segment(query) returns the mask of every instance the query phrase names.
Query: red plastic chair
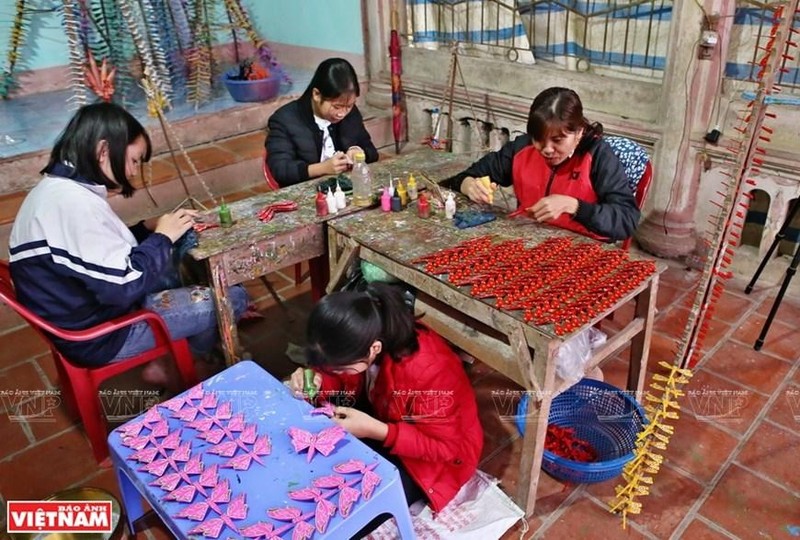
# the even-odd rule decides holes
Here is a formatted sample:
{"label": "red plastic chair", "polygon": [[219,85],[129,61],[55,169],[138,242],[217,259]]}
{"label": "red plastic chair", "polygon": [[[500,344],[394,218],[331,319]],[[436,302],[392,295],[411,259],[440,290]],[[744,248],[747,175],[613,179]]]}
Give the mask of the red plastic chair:
{"label": "red plastic chair", "polygon": [[[108,457],[107,434],[108,430],[98,393],[100,384],[107,379],[168,354],[174,358],[181,377],[187,388],[198,383],[191,353],[186,339],[171,340],[168,329],[159,315],[152,311],[140,310],[84,330],[65,330],[55,326],[36,315],[20,304],[17,300],[11,279],[8,261],[0,261],[0,300],[8,305],[28,323],[44,340],[50,347],[58,372],[65,404],[72,415],[80,418],[92,447],[95,458],[99,464]],[[157,345],[152,349],[132,358],[96,367],[81,366],[67,359],[52,343],[50,335],[71,341],[87,341],[101,336],[144,320],[151,326]]]}
{"label": "red plastic chair", "polygon": [[[262,162],[262,171],[267,185],[271,191],[279,190],[281,187],[275,179],[271,171],[267,162],[268,153],[265,147]],[[295,286],[299,286],[308,276],[308,273],[303,274],[302,269],[302,263],[296,263],[294,269]],[[277,300],[277,295],[273,293],[273,295]],[[265,283],[267,283],[264,278]]]}
{"label": "red plastic chair", "polygon": [[[639,180],[635,194],[635,199],[637,207],[641,210],[642,209],[648,193],[652,179],[653,172],[651,162],[648,162],[641,179]],[[621,244],[621,249],[628,251],[633,237],[629,237]]]}

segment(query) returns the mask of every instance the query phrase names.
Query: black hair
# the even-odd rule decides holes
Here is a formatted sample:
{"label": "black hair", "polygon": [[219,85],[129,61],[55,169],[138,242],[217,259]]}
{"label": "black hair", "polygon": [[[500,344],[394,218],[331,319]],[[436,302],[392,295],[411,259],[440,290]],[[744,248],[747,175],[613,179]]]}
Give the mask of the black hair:
{"label": "black hair", "polygon": [[317,89],[324,101],[335,99],[344,94],[354,94],[357,98],[360,94],[360,89],[356,73],[352,65],[346,60],[342,58],[329,58],[320,63],[303,95],[304,99],[311,99],[313,89]]}
{"label": "black hair", "polygon": [[[130,197],[135,191],[126,174],[126,153],[128,146],[142,136],[145,140],[147,149],[143,161],[149,161],[152,149],[150,138],[142,124],[120,105],[102,102],[83,106],[77,111],[57,140],[52,150],[48,164],[42,169],[41,174],[51,173],[56,165],[65,163],[73,167],[75,175],[110,189],[120,189],[123,196]],[[102,172],[97,153],[97,146],[100,141],[106,141],[111,169],[115,178],[109,178]]]}
{"label": "black hair", "polygon": [[576,151],[582,154],[590,141],[603,135],[603,126],[599,123],[590,123],[584,116],[582,103],[576,92],[570,89],[561,87],[551,87],[538,94],[532,103],[528,117],[527,128],[528,135],[535,141],[543,141],[549,132],[555,129],[561,129],[571,132],[576,132],[583,128],[583,136]]}
{"label": "black hair", "polygon": [[370,283],[364,292],[352,291],[336,292],[323,297],[312,310],[307,327],[307,359],[310,366],[345,366],[368,356],[372,344],[376,341],[382,342],[382,350],[396,361],[419,350],[419,345],[416,334],[416,318],[404,301],[402,291],[395,286],[383,283]]}

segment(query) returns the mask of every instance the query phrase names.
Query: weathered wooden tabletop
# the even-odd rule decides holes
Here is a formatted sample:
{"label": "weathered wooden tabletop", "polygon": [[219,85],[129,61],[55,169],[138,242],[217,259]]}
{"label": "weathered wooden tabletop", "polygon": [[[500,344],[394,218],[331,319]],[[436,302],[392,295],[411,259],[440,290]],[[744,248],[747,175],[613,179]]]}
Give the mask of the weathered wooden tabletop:
{"label": "weathered wooden tabletop", "polygon": [[[364,209],[351,205],[336,214],[323,217],[316,217],[315,204],[316,186],[328,177],[286,187],[276,191],[261,194],[229,204],[234,222],[233,227],[208,229],[199,234],[199,245],[189,253],[197,260],[203,260],[237,247],[246,246],[269,237],[292,231],[313,223],[321,223],[330,219],[357,212]],[[474,160],[472,156],[435,151],[424,147],[419,150],[378,162],[369,165],[375,190],[387,184],[389,177],[405,177],[409,173],[438,182],[461,171]],[[270,222],[262,223],[257,216],[258,212],[266,206],[281,200],[290,200],[298,203],[297,211],[275,214]],[[207,220],[215,220],[217,211],[216,207],[207,214]]]}

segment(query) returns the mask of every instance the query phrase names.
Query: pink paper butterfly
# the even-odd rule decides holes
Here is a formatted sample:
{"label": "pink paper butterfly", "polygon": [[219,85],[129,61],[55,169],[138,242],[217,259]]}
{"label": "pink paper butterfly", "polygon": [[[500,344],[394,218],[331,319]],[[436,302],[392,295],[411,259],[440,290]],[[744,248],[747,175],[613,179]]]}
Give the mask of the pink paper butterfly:
{"label": "pink paper butterfly", "polygon": [[319,489],[315,488],[305,488],[299,490],[289,491],[289,497],[294,500],[305,501],[316,501],[315,518],[316,529],[322,534],[324,534],[330,520],[336,511],[336,506],[325,498],[325,494]]}
{"label": "pink paper butterfly", "polygon": [[243,430],[245,426],[244,413],[238,413],[229,420],[227,427],[227,430],[231,432],[239,432]]}
{"label": "pink paper butterfly", "polygon": [[184,422],[190,423],[196,420],[199,410],[191,405],[190,407],[174,412],[172,416]]}
{"label": "pink paper butterfly", "polygon": [[152,461],[158,453],[159,448],[153,447],[148,447],[133,453],[126,459],[137,461],[141,463],[148,463]]}
{"label": "pink paper butterfly", "polygon": [[210,506],[205,502],[197,502],[199,503],[192,504],[184,508],[175,514],[175,517],[189,519],[195,521],[200,521],[204,520]]}
{"label": "pink paper butterfly", "polygon": [[339,494],[338,505],[340,514],[344,519],[348,516],[354,504],[360,496],[360,492],[350,486],[344,477],[337,475],[330,475],[315,479],[313,483],[315,487],[330,489],[339,489]]}
{"label": "pink paper butterfly", "polygon": [[294,427],[288,428],[288,433],[291,438],[291,442],[296,452],[299,453],[308,448],[308,453],[307,462],[311,461],[316,450],[325,456],[330,455],[335,448],[336,443],[340,441],[346,434],[345,430],[339,426],[335,426],[321,430],[316,434]]}
{"label": "pink paper butterfly", "polygon": [[181,480],[181,475],[178,473],[171,473],[160,477],[149,483],[152,485],[159,487],[163,490],[169,492],[174,491]]}
{"label": "pink paper butterfly", "polygon": [[342,473],[353,473],[358,472],[363,474],[361,489],[363,497],[368,500],[371,496],[376,486],[380,483],[381,479],[373,470],[377,465],[377,463],[367,465],[363,462],[359,460],[351,460],[336,465],[332,468],[337,472]]}
{"label": "pink paper butterfly", "polygon": [[228,401],[229,402],[224,402],[219,405],[214,416],[220,420],[226,420],[231,418],[232,414],[232,403]]}
{"label": "pink paper butterfly", "polygon": [[201,534],[204,536],[212,538],[217,538],[221,532],[225,522],[220,518],[213,518],[198,525],[189,531],[189,535],[196,534]]}
{"label": "pink paper butterfly", "polygon": [[226,441],[221,443],[214,446],[207,450],[207,453],[219,455],[225,457],[232,457],[236,452],[238,446],[236,441]]}
{"label": "pink paper butterfly", "polygon": [[165,472],[170,463],[169,459],[161,459],[155,460],[139,468],[140,471],[144,471],[155,476],[161,477]]}
{"label": "pink paper butterfly", "polygon": [[190,503],[194,498],[197,488],[192,484],[182,486],[167,494],[164,498],[166,500],[173,500],[185,503]]}
{"label": "pink paper butterfly", "polygon": [[269,540],[282,540],[279,535],[274,534],[275,530],[273,524],[262,522],[257,523],[242,529],[241,532],[244,537],[251,538]]}
{"label": "pink paper butterfly", "polygon": [[[214,518],[202,523],[188,532],[191,534],[202,533],[203,535],[215,538],[218,537],[222,529],[223,525],[227,525],[230,529],[239,534],[238,529],[232,520],[238,520],[245,519],[247,515],[247,507],[244,494],[240,494],[233,498],[224,513],[221,513],[219,518]],[[202,510],[198,507],[197,512],[198,516]],[[210,508],[214,508],[214,504],[209,504]],[[178,517],[190,517],[188,516],[182,516],[178,515]]]}
{"label": "pink paper butterfly", "polygon": [[288,521],[294,524],[294,529],[292,535],[292,540],[308,540],[313,534],[315,528],[304,520],[311,515],[305,516],[299,508],[291,507],[285,507],[283,508],[271,509],[267,511],[267,514],[274,519],[281,521]]}
{"label": "pink paper butterfly", "polygon": [[202,417],[202,418],[192,421],[186,424],[188,428],[189,427],[193,429],[202,433],[206,432],[214,426],[214,419],[210,417]]}
{"label": "pink paper butterfly", "polygon": [[317,408],[313,408],[310,413],[312,415],[324,415],[332,419],[334,415],[334,405],[329,402],[325,402],[322,406]]}
{"label": "pink paper butterfly", "polygon": [[208,498],[208,502],[216,504],[230,502],[231,492],[228,479],[224,479],[214,487],[211,493]]}
{"label": "pink paper butterfly", "polygon": [[204,394],[200,401],[199,408],[204,409],[213,409],[217,407],[217,394],[213,392],[209,392]]}

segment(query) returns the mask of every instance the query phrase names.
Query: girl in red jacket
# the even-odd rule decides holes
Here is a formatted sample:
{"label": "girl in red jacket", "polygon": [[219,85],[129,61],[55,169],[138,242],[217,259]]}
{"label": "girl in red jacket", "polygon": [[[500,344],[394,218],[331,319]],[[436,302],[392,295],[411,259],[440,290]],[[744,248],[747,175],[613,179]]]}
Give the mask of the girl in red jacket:
{"label": "girl in red jacket", "polygon": [[[446,186],[462,192],[473,201],[487,203],[492,200],[491,192],[499,186],[513,186],[521,208],[537,221],[568,229],[600,240],[615,241],[631,237],[637,225],[640,213],[623,166],[611,148],[603,139],[603,126],[598,123],[590,123],[584,116],[581,100],[572,89],[553,87],[542,91],[532,102],[527,123],[527,133],[504,145],[499,151],[488,154],[461,173],[445,181]],[[493,183],[488,186],[477,179],[488,175]]]}
{"label": "girl in red jacket", "polygon": [[[349,432],[375,447],[399,468],[409,504],[424,496],[434,511],[441,511],[476,470],[482,449],[483,437],[474,393],[459,358],[439,335],[418,322],[403,300],[402,292],[391,284],[371,283],[364,292],[337,292],[324,297],[312,310],[307,328],[308,363],[317,373],[314,381],[323,397],[341,393],[351,396],[350,407],[336,406],[334,420]],[[303,369],[298,369],[291,377],[290,385],[297,397],[303,397]]]}

